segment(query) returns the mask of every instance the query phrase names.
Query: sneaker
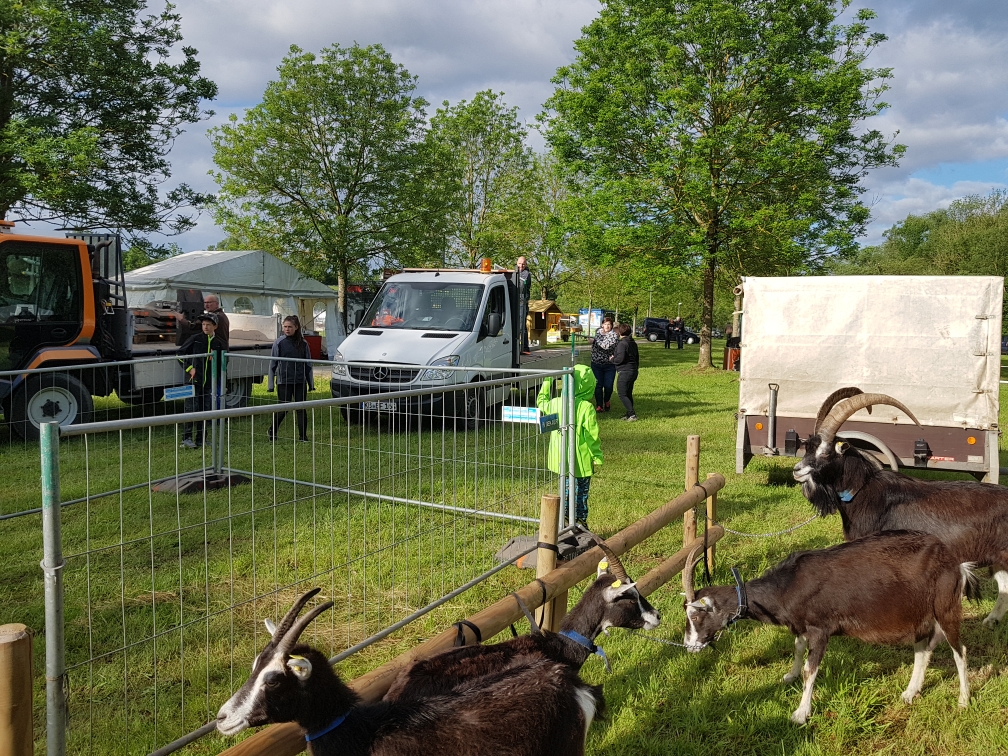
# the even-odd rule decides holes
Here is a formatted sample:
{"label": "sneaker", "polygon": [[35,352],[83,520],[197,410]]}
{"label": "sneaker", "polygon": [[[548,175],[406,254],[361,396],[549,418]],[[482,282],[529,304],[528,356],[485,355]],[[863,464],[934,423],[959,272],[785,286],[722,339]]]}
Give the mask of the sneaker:
{"label": "sneaker", "polygon": [[637,420],[638,419],[635,413],[626,417],[625,420],[629,422],[633,422]]}
{"label": "sneaker", "polygon": [[309,442],[309,438],[305,437],[301,437],[297,440],[302,443],[307,443]]}
{"label": "sneaker", "polygon": [[196,449],[199,445],[195,443],[192,439],[186,438],[180,443],[180,448],[192,449]]}
{"label": "sneaker", "polygon": [[597,414],[598,412],[602,412],[604,411],[602,406],[596,406],[596,409],[595,407]]}
{"label": "sneaker", "polygon": [[605,412],[609,412],[611,408],[610,406],[610,402],[606,402],[604,406],[604,410]]}

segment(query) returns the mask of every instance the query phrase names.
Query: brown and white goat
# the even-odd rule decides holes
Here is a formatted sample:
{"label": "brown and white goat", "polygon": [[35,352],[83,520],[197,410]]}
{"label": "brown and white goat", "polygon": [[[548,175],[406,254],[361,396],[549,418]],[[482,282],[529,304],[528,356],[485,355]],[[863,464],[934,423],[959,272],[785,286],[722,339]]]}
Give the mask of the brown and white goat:
{"label": "brown and white goat", "polygon": [[796,636],[794,662],[783,682],[794,682],[803,671],[804,687],[801,703],[790,718],[797,724],[804,724],[810,714],[813,686],[830,637],[844,634],[873,644],[914,644],[914,670],[902,698],[909,704],[920,692],[932,651],[944,638],[949,642],[957,668],[960,686],[959,706],[967,707],[969,698],[965,649],[959,638],[963,592],[973,593],[975,587],[969,565],[962,565],[936,537],[922,533],[901,531],[883,533],[820,550],[796,552],[758,578],[728,586],[717,586],[694,591],[693,574],[699,548],[690,553],[683,574],[687,623],[683,642],[692,652],[705,648],[725,627],[742,618],[784,626]]}
{"label": "brown and white goat", "polygon": [[884,394],[865,394],[855,388],[845,388],[833,393],[822,406],[813,435],[805,441],[805,455],[794,467],[793,476],[802,486],[803,494],[823,517],[839,511],[845,539],[849,541],[874,533],[889,530],[912,530],[930,533],[941,539],[959,561],[992,568],[999,592],[998,599],[983,624],[991,628],[1008,612],[1008,487],[969,481],[921,480],[884,468],[872,454],[857,449],[836,437],[841,427],[856,411],[876,405],[896,406],[916,422],[916,418],[902,403]]}
{"label": "brown and white goat", "polygon": [[495,644],[470,646],[449,650],[428,659],[418,660],[402,671],[385,696],[385,700],[399,700],[449,692],[473,679],[527,663],[530,659],[541,658],[565,664],[577,673],[592,654],[597,654],[608,660],[595,643],[596,638],[611,627],[634,629],[652,629],[660,625],[660,614],[639,592],[618,558],[604,542],[596,538],[596,544],[605,552],[607,565],[579,601],[562,620],[559,632],[539,631]]}
{"label": "brown and white goat", "polygon": [[308,751],[315,756],[457,756],[464,753],[473,756],[583,756],[585,736],[592,719],[605,708],[600,689],[586,684],[568,666],[540,658],[459,686],[452,694],[365,705],[338,677],[322,652],[296,641],[310,621],[333,605],[329,602],[316,606],[298,621],[297,616],[319,588],[302,595],[275,629],[272,638],[255,661],[250,678],[220,709],[216,725],[222,734],[233,735],[248,727],[288,721],[297,722],[306,732]]}

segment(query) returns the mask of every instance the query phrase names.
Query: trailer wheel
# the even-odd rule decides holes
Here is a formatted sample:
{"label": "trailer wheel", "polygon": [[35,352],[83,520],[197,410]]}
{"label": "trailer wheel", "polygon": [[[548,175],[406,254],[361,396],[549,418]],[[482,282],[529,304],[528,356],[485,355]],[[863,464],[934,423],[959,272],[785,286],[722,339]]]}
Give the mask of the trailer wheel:
{"label": "trailer wheel", "polygon": [[252,379],[249,377],[226,380],[225,408],[243,408],[248,406],[252,392]]}
{"label": "trailer wheel", "polygon": [[18,434],[25,440],[34,441],[40,438],[40,423],[50,421],[57,421],[61,428],[91,421],[94,409],[92,396],[80,381],[71,375],[56,373],[35,375],[23,383],[16,392],[11,403],[11,423]]}

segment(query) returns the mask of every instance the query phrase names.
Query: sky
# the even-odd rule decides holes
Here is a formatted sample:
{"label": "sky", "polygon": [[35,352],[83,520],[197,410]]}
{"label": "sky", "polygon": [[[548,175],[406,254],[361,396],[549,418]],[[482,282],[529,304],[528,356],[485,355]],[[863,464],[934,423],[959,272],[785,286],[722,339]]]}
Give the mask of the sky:
{"label": "sky", "polygon": [[[600,10],[595,0],[285,0],[174,0],[181,17],[184,41],[198,50],[203,73],[219,85],[218,99],[208,105],[217,115],[191,127],[177,142],[171,154],[173,178],[205,191],[214,191],[212,151],[205,129],[256,103],[292,43],[312,52],[331,44],[380,43],[418,79],[418,92],[435,107],[446,99],[454,103],[488,87],[505,93],[506,102],[519,108],[520,117],[531,125],[554,88],[550,81],[557,68],[574,60],[573,41]],[[871,56],[868,65],[893,68],[888,110],[866,123],[908,146],[900,167],[874,171],[864,180],[866,202],[872,207],[872,221],[863,244],[878,243],[884,230],[911,213],[923,213],[946,206],[958,197],[1008,186],[1008,20],[1004,0],[875,0],[874,4],[856,0],[852,8],[873,7],[879,16],[870,26],[889,37]],[[202,218],[197,228],[173,239],[183,250],[202,249],[224,237],[209,217]]]}

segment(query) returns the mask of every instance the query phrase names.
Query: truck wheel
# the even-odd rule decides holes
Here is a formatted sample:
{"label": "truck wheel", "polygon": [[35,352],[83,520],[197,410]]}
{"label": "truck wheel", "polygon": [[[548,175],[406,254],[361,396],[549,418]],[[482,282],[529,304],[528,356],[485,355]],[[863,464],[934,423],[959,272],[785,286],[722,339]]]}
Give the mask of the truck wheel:
{"label": "truck wheel", "polygon": [[461,417],[465,430],[475,430],[484,419],[486,415],[486,396],[485,389],[479,388],[475,389],[469,389],[464,392],[464,415]]}
{"label": "truck wheel", "polygon": [[57,421],[61,428],[75,424],[91,422],[94,409],[92,396],[79,380],[70,375],[58,373],[50,373],[30,377],[16,392],[11,404],[12,425],[21,437],[29,441],[39,440],[40,434],[39,427],[42,422]]}
{"label": "truck wheel", "polygon": [[652,332],[653,333],[648,334],[647,337],[648,341],[653,342],[657,342],[658,338],[657,334]]}
{"label": "truck wheel", "polygon": [[248,377],[227,380],[226,384],[225,407],[229,409],[232,408],[243,408],[248,406],[252,392],[252,379]]}

